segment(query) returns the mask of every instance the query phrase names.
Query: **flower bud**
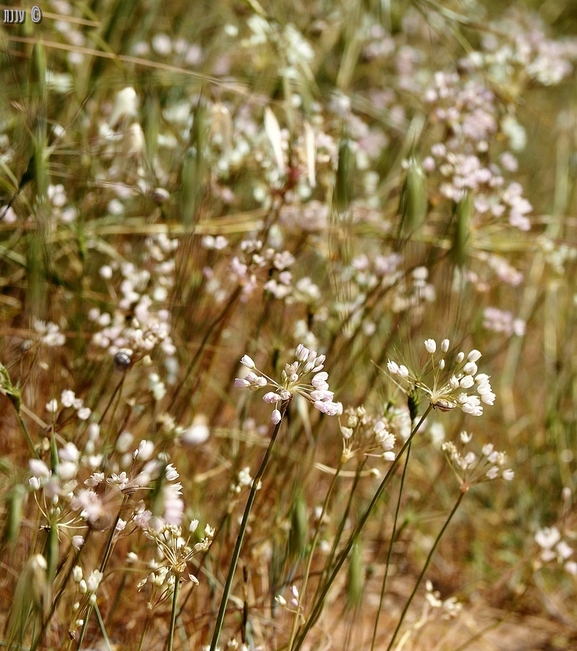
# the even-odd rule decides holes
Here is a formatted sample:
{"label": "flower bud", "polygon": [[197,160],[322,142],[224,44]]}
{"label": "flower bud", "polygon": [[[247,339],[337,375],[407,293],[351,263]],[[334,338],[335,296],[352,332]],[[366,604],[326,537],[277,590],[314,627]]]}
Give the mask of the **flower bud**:
{"label": "flower bud", "polygon": [[433,354],[436,352],[436,348],[437,348],[435,340],[431,339],[427,339],[424,343],[426,349],[428,353]]}

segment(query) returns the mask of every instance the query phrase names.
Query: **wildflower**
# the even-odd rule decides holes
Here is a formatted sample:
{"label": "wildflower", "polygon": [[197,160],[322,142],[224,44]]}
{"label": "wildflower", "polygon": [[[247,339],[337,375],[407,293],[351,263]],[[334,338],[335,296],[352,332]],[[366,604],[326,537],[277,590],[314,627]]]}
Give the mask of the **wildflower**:
{"label": "wildflower", "polygon": [[454,597],[450,597],[443,601],[439,592],[434,590],[432,582],[428,580],[426,583],[426,592],[425,597],[427,605],[432,609],[439,609],[445,611],[442,616],[442,619],[450,619],[456,617],[462,609],[462,604]]}
{"label": "wildflower", "polygon": [[160,401],[166,394],[166,389],[164,383],[160,379],[157,373],[151,373],[149,376],[148,388],[152,393],[155,401]]}
{"label": "wildflower", "polygon": [[433,354],[435,354],[437,346],[435,340],[431,339],[427,339],[424,343],[426,349],[428,353]]}
{"label": "wildflower", "polygon": [[193,419],[191,426],[186,429],[181,430],[177,430],[180,436],[182,442],[186,444],[197,445],[201,444],[207,441],[210,435],[210,430],[208,426],[208,418],[203,414],[197,414]]}
{"label": "wildflower", "polygon": [[65,335],[60,332],[58,325],[51,322],[45,322],[37,320],[34,323],[34,329],[40,336],[40,341],[44,344],[50,347],[63,346],[66,340]]}
{"label": "wildflower", "polygon": [[80,517],[87,521],[90,526],[98,530],[102,530],[102,525],[106,522],[107,518],[106,508],[102,500],[93,489],[89,488],[80,490],[72,499],[70,505],[72,510],[76,511],[80,511]]}
{"label": "wildflower", "polygon": [[[469,352],[466,357],[464,352],[458,353],[451,368],[447,368],[447,363],[445,359],[436,360],[437,343],[432,339],[426,339],[425,348],[430,355],[430,371],[432,375],[432,387],[408,370],[406,366],[397,364],[394,360],[389,360],[387,364],[388,371],[392,375],[398,375],[407,387],[406,392],[411,395],[416,389],[424,392],[433,408],[443,411],[449,411],[458,407],[464,412],[476,416],[482,415],[483,411],[482,403],[490,405],[494,404],[495,397],[490,384],[488,375],[478,372],[477,362],[482,356],[481,352],[475,349]],[[446,339],[441,342],[441,353],[447,353],[450,342]],[[468,393],[468,389],[475,389],[478,395]]]}
{"label": "wildflower", "polygon": [[542,548],[541,557],[542,561],[548,561],[553,559],[557,556],[552,549],[561,541],[561,534],[557,527],[545,527],[538,530],[535,535],[535,542]]}
{"label": "wildflower", "polygon": [[[192,544],[189,537],[185,540],[182,536],[182,527],[172,524],[165,524],[158,530],[151,528],[145,529],[145,535],[155,543],[162,559],[161,564],[155,567],[155,571],[139,584],[139,590],[149,581],[153,583],[162,583],[169,584],[169,576],[182,576],[186,572],[188,564],[195,555],[209,548],[215,531],[209,527],[205,528],[205,537],[198,543]],[[196,577],[188,573],[188,579],[197,583]],[[162,580],[158,581],[159,575]]]}
{"label": "wildflower", "polygon": [[109,120],[110,126],[114,127],[124,116],[134,117],[137,115],[138,107],[138,98],[135,90],[131,87],[126,87],[117,93],[112,111]]}
{"label": "wildflower", "polygon": [[75,399],[75,395],[74,391],[68,390],[63,390],[61,396],[61,402],[63,406],[67,408],[73,406]]}
{"label": "wildflower", "polygon": [[502,332],[509,336],[515,335],[522,336],[525,334],[526,324],[524,320],[518,318],[514,319],[511,312],[500,310],[494,307],[486,307],[483,313],[483,328],[496,332]]}
{"label": "wildflower", "polygon": [[143,461],[149,460],[151,456],[154,449],[154,444],[152,441],[144,440],[139,443],[138,448],[134,451],[133,456],[134,459],[139,459]]}
{"label": "wildflower", "polygon": [[470,443],[473,437],[471,433],[461,432],[460,437],[461,450],[452,442],[442,442],[441,448],[445,454],[447,460],[458,480],[463,491],[468,490],[472,485],[493,480],[500,477],[507,481],[512,481],[515,472],[511,469],[502,469],[507,460],[505,453],[496,451],[493,444],[489,443],[483,446],[480,455],[472,451],[466,451],[465,447]]}
{"label": "wildflower", "polygon": [[388,461],[394,461],[396,457],[394,450],[396,437],[391,430],[396,429],[396,415],[392,411],[379,418],[368,415],[364,407],[346,408],[345,413],[345,424],[340,427],[343,438],[343,449],[342,460],[346,461],[358,453],[363,454],[368,457],[376,457]]}
{"label": "wildflower", "polygon": [[329,390],[328,379],[328,373],[323,371],[325,359],[325,355],[317,355],[317,352],[299,344],[295,351],[295,361],[290,364],[286,364],[281,374],[281,382],[277,382],[258,370],[253,360],[245,354],[241,360],[241,364],[250,370],[244,377],[235,379],[235,387],[256,390],[269,386],[273,387],[274,391],[267,392],[263,397],[263,402],[276,405],[271,416],[271,420],[275,425],[279,423],[282,416],[278,407],[280,403],[291,400],[294,395],[300,395],[313,404],[316,409],[325,414],[331,416],[342,414],[342,403],[333,401],[334,393]]}
{"label": "wildflower", "polygon": [[57,412],[58,410],[58,401],[55,399],[51,399],[46,405],[45,407],[48,412],[53,414]]}

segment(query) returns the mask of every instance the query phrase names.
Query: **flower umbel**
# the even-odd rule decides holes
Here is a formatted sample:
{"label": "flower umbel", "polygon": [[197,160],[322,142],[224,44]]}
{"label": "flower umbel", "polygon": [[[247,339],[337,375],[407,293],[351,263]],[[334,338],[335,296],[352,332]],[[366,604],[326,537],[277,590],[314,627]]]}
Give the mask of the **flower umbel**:
{"label": "flower umbel", "polygon": [[[188,562],[197,554],[208,549],[215,531],[207,525],[204,532],[206,536],[199,542],[193,545],[190,541],[190,536],[186,541],[182,535],[182,530],[180,526],[165,524],[158,530],[151,528],[146,530],[145,535],[156,543],[161,560],[160,564],[154,564],[154,571],[138,585],[139,590],[148,582],[158,585],[162,583],[169,587],[174,584],[174,576],[183,576],[187,569]],[[199,583],[194,575],[188,573],[188,578],[195,583]],[[198,522],[194,520],[190,528],[192,533]]]}
{"label": "flower umbel", "polygon": [[460,447],[452,442],[444,442],[441,447],[451,467],[461,486],[462,492],[466,491],[475,484],[493,480],[500,477],[507,481],[511,481],[514,476],[514,470],[504,467],[507,460],[506,453],[496,451],[492,443],[485,444],[482,448],[480,456],[472,451],[468,451],[464,448],[472,441],[472,434],[463,431],[460,435]]}
{"label": "flower umbel", "polygon": [[391,414],[386,414],[381,417],[368,415],[363,406],[355,408],[349,407],[344,412],[344,423],[340,427],[343,440],[343,453],[342,460],[346,461],[359,453],[369,457],[381,458],[386,461],[394,461],[396,457],[394,450],[396,437],[392,431],[393,419]]}
{"label": "flower umbel", "polygon": [[325,414],[331,416],[340,415],[343,410],[342,403],[333,401],[334,393],[329,390],[328,379],[328,373],[323,371],[325,359],[325,355],[317,355],[316,351],[310,350],[300,343],[295,352],[295,360],[290,364],[286,364],[281,374],[280,382],[275,381],[257,369],[254,361],[247,354],[242,357],[241,362],[249,371],[244,377],[235,379],[235,387],[255,390],[269,386],[273,387],[273,391],[267,392],[263,397],[263,402],[276,405],[270,418],[275,425],[281,420],[281,414],[278,403],[290,401],[294,395],[300,395],[313,404],[316,409]]}
{"label": "flower umbel", "polygon": [[[477,362],[482,355],[478,350],[474,349],[465,356],[465,352],[459,352],[456,356],[451,368],[447,368],[447,363],[444,357],[437,359],[437,343],[432,339],[428,339],[423,343],[430,358],[424,369],[432,373],[432,386],[410,372],[408,368],[391,360],[387,364],[387,368],[392,375],[398,375],[402,382],[400,386],[410,394],[417,390],[424,392],[433,408],[443,411],[449,411],[458,407],[464,412],[479,417],[483,412],[482,403],[490,405],[494,404],[495,397],[490,384],[490,376],[478,372]],[[448,339],[444,339],[440,347],[441,355],[448,352],[450,343]],[[475,390],[476,394],[468,393],[469,389]]]}

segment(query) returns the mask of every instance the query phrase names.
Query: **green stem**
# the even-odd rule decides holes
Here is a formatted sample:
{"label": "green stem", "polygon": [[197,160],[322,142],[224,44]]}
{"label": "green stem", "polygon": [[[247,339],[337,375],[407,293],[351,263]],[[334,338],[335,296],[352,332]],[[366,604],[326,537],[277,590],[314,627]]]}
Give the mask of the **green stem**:
{"label": "green stem", "polygon": [[[128,499],[128,495],[125,495],[121,506],[119,510],[110,532],[102,560],[100,564],[99,571],[103,574],[113,548],[113,542],[116,529],[123,507]],[[87,630],[89,620],[91,616],[93,608],[89,603],[88,605],[79,637],[77,648],[78,651],[82,648],[83,640]]]}
{"label": "green stem", "polygon": [[276,425],[274,429],[264,457],[258,470],[253,480],[250,492],[248,497],[232,557],[216,621],[215,628],[210,648],[210,651],[216,651],[217,646],[224,621],[227,605],[230,595],[235,572],[239,559],[242,545],[246,531],[251,510],[254,503],[259,485],[269,461],[273,448],[281,427],[288,405],[288,401],[283,404],[281,411],[281,419]]}
{"label": "green stem", "polygon": [[178,576],[174,573],[174,586],[172,604],[170,624],[169,632],[168,637],[168,651],[173,651],[173,647],[174,635],[177,613],[177,606],[179,586],[180,581]]}
{"label": "green stem", "polygon": [[312,602],[316,604],[317,598],[321,591],[333,565],[334,559],[346,525],[348,521],[354,498],[361,479],[362,473],[368,457],[363,457],[357,468],[352,487],[349,493],[347,503],[340,519],[334,539],[323,570],[320,577]]}
{"label": "green stem", "polygon": [[107,651],[112,651],[110,643],[100,611],[97,604],[95,604],[94,607],[95,614],[106,646]]}
{"label": "green stem", "polygon": [[332,479],[323,504],[322,509],[308,555],[307,563],[302,584],[298,608],[293,623],[291,631],[290,640],[288,646],[288,651],[292,651],[293,646],[298,628],[299,620],[302,610],[302,605],[304,602],[314,554],[317,545],[321,530],[322,523],[329,504],[330,498],[345,462],[345,460],[342,456],[336,471]]}
{"label": "green stem", "polygon": [[30,651],[36,651],[43,639],[49,624],[53,616],[62,597],[69,580],[72,575],[75,566],[78,565],[81,555],[85,548],[92,530],[88,529],[82,545],[76,552],[73,560],[69,567],[60,589],[53,600],[50,611],[44,620],[41,628],[36,638],[30,648]]}
{"label": "green stem", "polygon": [[393,546],[395,541],[397,530],[397,525],[401,501],[411,450],[410,444],[407,449],[407,453],[400,484],[392,531],[388,549],[384,575],[381,590],[378,610],[376,615],[371,646],[371,651],[374,650],[378,629],[378,625],[383,605],[388,575],[391,559]]}
{"label": "green stem", "polygon": [[399,631],[413,599],[428,568],[434,553],[451,520],[455,514],[460,504],[468,489],[466,485],[461,490],[459,497],[449,515],[437,537],[428,555],[423,568],[418,578],[414,588],[406,603],[399,619],[398,623],[386,651],[390,651]]}
{"label": "green stem", "polygon": [[150,617],[148,615],[143,626],[139,642],[138,649],[137,651],[142,651],[144,641],[146,633],[147,632],[150,621]]}
{"label": "green stem", "polygon": [[27,427],[21,415],[19,410],[17,408],[16,412],[20,427],[24,433],[25,438],[30,449],[32,453],[36,458],[41,458],[32,440],[31,436]]}
{"label": "green stem", "polygon": [[374,495],[369,505],[360,519],[338,559],[332,572],[322,590],[315,604],[307,621],[304,625],[295,647],[295,651],[299,650],[304,642],[307,634],[320,614],[323,607],[324,602],[329,590],[333,583],[374,508],[391,478],[403,454],[410,444],[433,407],[429,404],[425,412],[417,424],[413,429],[409,437],[394,460]]}

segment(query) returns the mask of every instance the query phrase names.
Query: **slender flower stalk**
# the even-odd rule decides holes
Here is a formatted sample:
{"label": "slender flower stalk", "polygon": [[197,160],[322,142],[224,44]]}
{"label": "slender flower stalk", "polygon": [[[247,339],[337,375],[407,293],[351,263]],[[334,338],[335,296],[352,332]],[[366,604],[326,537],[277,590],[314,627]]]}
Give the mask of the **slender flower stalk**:
{"label": "slender flower stalk", "polygon": [[104,622],[97,604],[95,604],[94,608],[96,617],[99,625],[100,630],[102,634],[105,646],[108,651],[112,651],[112,646],[108,637],[105,626]]}
{"label": "slender flower stalk", "polygon": [[74,568],[78,565],[83,552],[91,535],[92,530],[88,529],[82,545],[78,548],[63,580],[61,587],[52,602],[50,610],[45,618],[39,631],[30,648],[30,651],[36,651],[39,647],[43,640],[49,625],[64,594],[68,585],[69,581],[73,575]]}
{"label": "slender flower stalk", "polygon": [[409,444],[406,455],[401,478],[392,530],[387,553],[387,558],[385,566],[385,570],[380,593],[378,610],[376,615],[371,644],[371,651],[374,649],[378,630],[380,615],[383,606],[388,576],[388,572],[391,560],[393,547],[395,541],[397,530],[397,526],[400,510],[402,496],[410,457],[411,445]]}
{"label": "slender flower stalk", "polygon": [[228,573],[221,600],[210,647],[210,651],[216,651],[222,628],[223,627],[227,604],[231,593],[234,577],[246,531],[250,514],[263,476],[269,461],[282,424],[282,416],[285,414],[288,407],[289,401],[285,401],[281,406],[281,417],[275,425],[270,441],[260,466],[253,480],[250,492],[248,497],[236,542],[234,548]]}
{"label": "slender flower stalk", "polygon": [[[122,505],[118,511],[115,521],[111,528],[100,565],[99,573],[103,574],[113,549],[113,543],[116,531],[116,526],[119,522],[123,507],[128,497],[125,494]],[[90,617],[92,613],[93,605],[89,603],[80,634],[78,642],[77,649],[81,650],[83,640],[85,635]]]}
{"label": "slender flower stalk", "polygon": [[387,648],[387,651],[391,650],[397,636],[414,597],[424,577],[439,543],[457,510],[468,489],[462,488],[458,498],[442,528],[439,533],[428,555],[422,570],[410,595],[404,607],[392,637]]}
{"label": "slender flower stalk", "polygon": [[171,611],[170,626],[168,636],[168,651],[173,651],[174,634],[177,614],[177,609],[179,589],[180,579],[177,574],[173,574],[174,579],[173,594]]}
{"label": "slender flower stalk", "polygon": [[347,501],[347,503],[340,519],[330,552],[328,554],[326,563],[316,589],[312,602],[316,603],[319,595],[324,587],[326,579],[328,576],[334,560],[339,542],[340,542],[352,507],[354,497],[362,476],[363,476],[363,471],[367,462],[367,458],[365,455],[358,465],[350,492]]}
{"label": "slender flower stalk", "polygon": [[299,621],[302,614],[302,606],[306,593],[313,558],[318,542],[324,517],[327,511],[333,491],[335,487],[341,471],[346,462],[346,458],[342,457],[334,474],[324,500],[313,539],[311,543],[306,566],[304,573],[297,610],[294,618],[288,647],[288,651],[291,651],[296,637]]}
{"label": "slender flower stalk", "polygon": [[347,558],[366,523],[376,504],[380,498],[393,475],[397,465],[432,409],[432,405],[429,405],[422,416],[412,430],[409,437],[407,439],[385,475],[371,501],[348,540],[322,590],[319,594],[308,618],[300,632],[294,648],[297,651],[302,647],[308,633],[318,618],[323,607],[325,599],[341,568]]}

